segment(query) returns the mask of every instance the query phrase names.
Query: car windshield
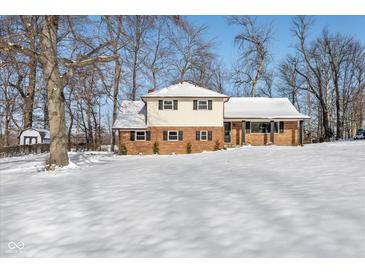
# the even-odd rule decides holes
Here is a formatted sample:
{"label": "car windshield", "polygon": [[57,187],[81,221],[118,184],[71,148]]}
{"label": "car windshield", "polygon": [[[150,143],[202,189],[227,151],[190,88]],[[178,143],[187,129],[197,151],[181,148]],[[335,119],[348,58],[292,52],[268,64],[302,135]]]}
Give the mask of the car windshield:
{"label": "car windshield", "polygon": [[362,129],[358,129],[357,134],[358,135],[359,135],[363,134],[364,130]]}

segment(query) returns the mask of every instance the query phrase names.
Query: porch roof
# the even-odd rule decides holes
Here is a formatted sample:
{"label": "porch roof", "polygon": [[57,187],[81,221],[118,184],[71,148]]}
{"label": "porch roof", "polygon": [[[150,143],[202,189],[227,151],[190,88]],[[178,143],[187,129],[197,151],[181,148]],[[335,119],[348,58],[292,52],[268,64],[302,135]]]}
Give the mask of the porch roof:
{"label": "porch roof", "polygon": [[310,119],[310,117],[306,115],[299,113],[292,103],[286,98],[278,98],[256,97],[231,97],[228,102],[225,103],[224,108],[224,118],[227,119],[291,119]]}

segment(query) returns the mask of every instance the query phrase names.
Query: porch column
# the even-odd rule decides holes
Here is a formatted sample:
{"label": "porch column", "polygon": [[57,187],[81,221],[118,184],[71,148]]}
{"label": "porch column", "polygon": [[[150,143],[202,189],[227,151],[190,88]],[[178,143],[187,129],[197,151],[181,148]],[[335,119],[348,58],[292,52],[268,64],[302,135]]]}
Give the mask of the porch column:
{"label": "porch column", "polygon": [[274,129],[275,124],[274,126],[274,121],[270,121],[270,141],[273,145],[274,143],[274,134],[275,128]]}
{"label": "porch column", "polygon": [[244,145],[246,142],[245,138],[246,126],[246,122],[244,121],[242,121],[242,136],[241,145]]}
{"label": "porch column", "polygon": [[303,146],[303,122],[305,121],[301,120],[299,122],[299,126],[298,137],[299,145]]}

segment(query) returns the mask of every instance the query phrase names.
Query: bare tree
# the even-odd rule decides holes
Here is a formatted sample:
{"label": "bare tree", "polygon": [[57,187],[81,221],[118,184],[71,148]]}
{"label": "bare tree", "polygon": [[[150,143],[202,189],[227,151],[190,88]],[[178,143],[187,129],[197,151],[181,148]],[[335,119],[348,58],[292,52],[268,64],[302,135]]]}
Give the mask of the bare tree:
{"label": "bare tree", "polygon": [[[72,18],[68,17],[65,21],[67,22],[65,31],[60,32],[60,23],[63,23],[59,16],[41,16],[40,41],[40,49],[35,50],[28,46],[23,46],[11,40],[12,36],[4,37],[0,38],[0,49],[15,52],[37,60],[42,65],[43,78],[46,84],[48,102],[49,118],[51,137],[49,165],[62,166],[68,165],[65,115],[63,90],[69,78],[73,76],[76,69],[93,64],[97,62],[108,62],[113,60],[114,56],[97,56],[101,49],[105,48],[105,44],[94,47],[87,43],[86,51],[81,49],[72,53],[77,55],[72,59],[68,59],[60,54],[59,47],[60,41],[70,33],[75,40],[79,40],[72,24]],[[22,37],[23,33],[18,33],[18,37]],[[88,42],[84,39],[83,42]]]}
{"label": "bare tree", "polygon": [[[114,124],[117,118],[119,104],[118,100],[120,84],[121,74],[122,68],[121,61],[120,50],[124,45],[122,37],[123,33],[122,34],[123,26],[123,16],[105,16],[105,21],[107,25],[107,28],[111,46],[111,48],[114,58],[114,63],[113,86],[113,106],[112,125]],[[112,130],[111,145],[111,151],[115,152],[114,151],[115,147],[115,132],[116,131]]]}
{"label": "bare tree", "polygon": [[272,35],[272,29],[271,25],[260,25],[254,17],[246,16],[230,16],[228,19],[229,24],[240,27],[240,32],[235,37],[235,41],[238,45],[240,50],[238,60],[233,72],[233,77],[234,85],[239,88],[243,88],[245,90],[249,89],[249,95],[253,97],[257,96],[257,87],[261,81],[268,87],[272,87],[267,85],[270,81],[271,74],[267,72],[270,59],[269,45]]}

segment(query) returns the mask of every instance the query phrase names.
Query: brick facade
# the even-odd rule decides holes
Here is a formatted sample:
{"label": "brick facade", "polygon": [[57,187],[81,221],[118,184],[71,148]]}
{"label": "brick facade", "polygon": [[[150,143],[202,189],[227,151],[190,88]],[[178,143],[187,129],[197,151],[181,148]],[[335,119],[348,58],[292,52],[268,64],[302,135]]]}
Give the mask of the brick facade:
{"label": "brick facade", "polygon": [[[274,145],[299,145],[298,131],[299,131],[298,125],[298,121],[284,121],[284,133],[274,133]],[[270,133],[247,133],[246,131],[245,138],[245,144],[258,145],[264,145],[270,142]],[[242,122],[232,122],[231,143],[233,145],[241,145],[242,141]]]}
{"label": "brick facade", "polygon": [[[147,154],[153,154],[153,146],[155,142],[159,142],[159,154],[165,155],[174,153],[179,154],[183,154],[187,153],[187,145],[190,141],[192,145],[192,153],[202,152],[203,150],[210,151],[214,150],[217,140],[219,144],[220,149],[224,147],[224,127],[153,127],[149,129],[151,133],[151,141],[130,141],[130,131],[119,131],[119,153],[121,153],[122,144],[125,145],[128,155]],[[172,130],[183,131],[183,141],[163,141],[163,131],[167,130]],[[212,141],[196,141],[196,132],[201,130],[212,131]]]}

